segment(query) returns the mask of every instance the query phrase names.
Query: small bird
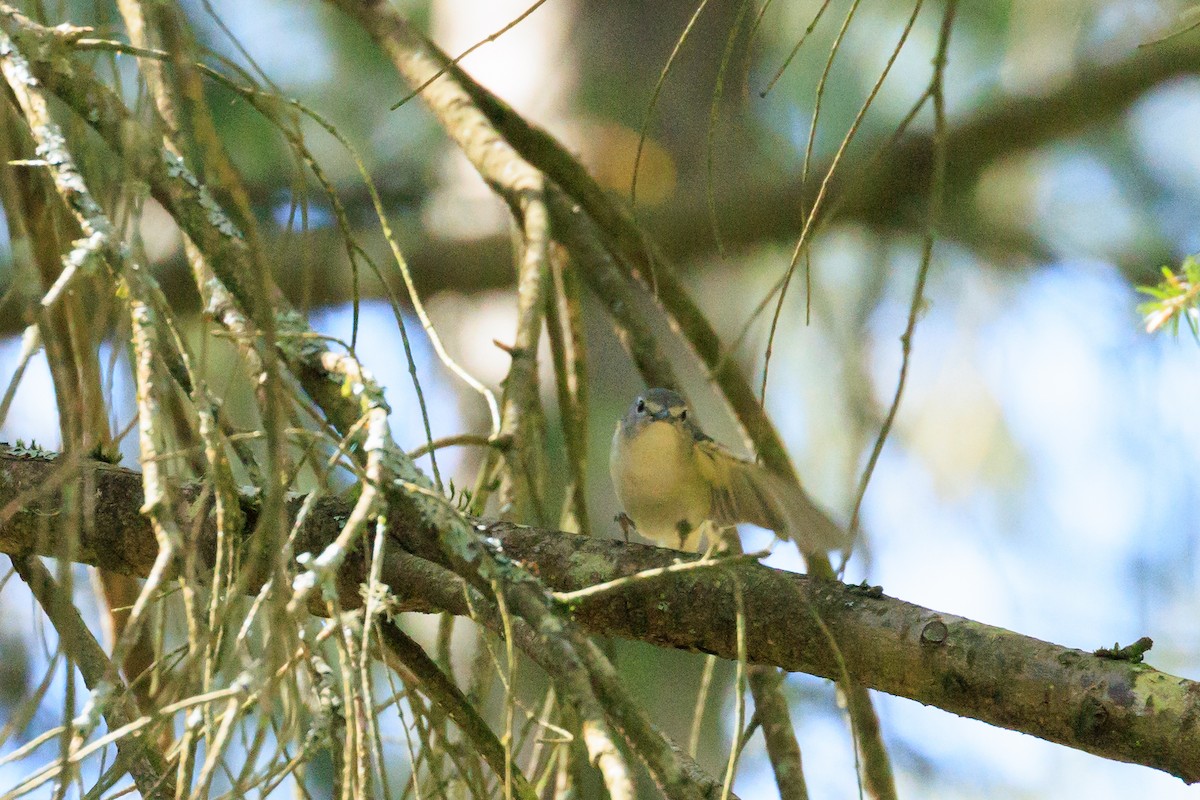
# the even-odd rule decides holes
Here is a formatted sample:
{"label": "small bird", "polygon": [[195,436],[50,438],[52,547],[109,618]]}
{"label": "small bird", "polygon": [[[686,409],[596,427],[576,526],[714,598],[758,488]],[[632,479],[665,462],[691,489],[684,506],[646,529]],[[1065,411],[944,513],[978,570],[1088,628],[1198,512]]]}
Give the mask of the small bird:
{"label": "small bird", "polygon": [[673,391],[655,387],[638,396],[616,427],[610,453],[610,471],[617,497],[623,507],[622,524],[631,519],[639,534],[662,546],[696,552],[704,535],[711,545],[721,529],[745,521],[774,531],[778,537],[795,541],[803,553],[845,548],[849,540],[847,532],[822,511],[798,484],[756,463],[740,459],[704,434],[691,417],[684,399]]}

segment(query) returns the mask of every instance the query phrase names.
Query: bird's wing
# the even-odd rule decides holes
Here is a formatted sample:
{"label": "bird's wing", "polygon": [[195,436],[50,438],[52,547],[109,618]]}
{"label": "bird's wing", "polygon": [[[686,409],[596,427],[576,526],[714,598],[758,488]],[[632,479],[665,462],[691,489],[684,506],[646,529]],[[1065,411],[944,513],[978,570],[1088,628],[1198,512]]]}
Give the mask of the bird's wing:
{"label": "bird's wing", "polygon": [[697,460],[701,472],[711,486],[711,516],[717,524],[726,525],[747,522],[772,530],[781,538],[793,539],[804,552],[826,551],[844,548],[848,543],[848,533],[823,512],[800,486],[758,464],[740,459],[710,439],[704,438],[695,441]]}

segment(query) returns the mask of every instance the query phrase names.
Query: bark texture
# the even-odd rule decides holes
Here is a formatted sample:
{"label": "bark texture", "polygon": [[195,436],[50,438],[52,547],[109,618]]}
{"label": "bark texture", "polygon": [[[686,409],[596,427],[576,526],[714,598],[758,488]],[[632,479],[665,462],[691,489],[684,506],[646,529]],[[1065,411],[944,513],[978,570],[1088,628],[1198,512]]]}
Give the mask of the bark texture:
{"label": "bark texture", "polygon": [[[851,679],[868,687],[1109,758],[1154,767],[1192,783],[1200,781],[1200,683],[1163,673],[1145,664],[1097,656],[889,597],[877,588],[843,585],[742,561],[658,575],[570,602],[572,616],[594,634],[630,638],[662,646],[736,658],[735,571],[742,586],[747,618],[748,660],[835,679],[842,678],[839,655]],[[143,515],[140,474],[104,463],[67,463],[50,453],[25,449],[0,453],[0,552],[57,556],[69,552],[74,560],[137,576],[148,574],[156,555],[155,536]],[[568,592],[697,558],[675,551],[480,520],[475,527],[497,552],[522,564],[555,592]],[[427,584],[442,572],[396,547],[384,572],[402,610],[468,612],[461,590],[449,586],[433,592]],[[62,506],[58,486],[78,468],[95,470],[96,519],[78,543],[58,540],[54,520]],[[297,539],[296,552],[319,552],[336,536],[351,504],[336,498],[320,500]],[[356,553],[345,561],[337,581],[346,607],[360,603],[358,586],[366,580],[365,561]],[[211,531],[198,541],[203,560],[212,552]],[[243,498],[250,531],[257,511],[253,499]],[[182,498],[194,503],[200,491],[184,487]],[[303,498],[292,498],[288,511],[294,514]],[[838,645],[836,653],[822,627]]]}

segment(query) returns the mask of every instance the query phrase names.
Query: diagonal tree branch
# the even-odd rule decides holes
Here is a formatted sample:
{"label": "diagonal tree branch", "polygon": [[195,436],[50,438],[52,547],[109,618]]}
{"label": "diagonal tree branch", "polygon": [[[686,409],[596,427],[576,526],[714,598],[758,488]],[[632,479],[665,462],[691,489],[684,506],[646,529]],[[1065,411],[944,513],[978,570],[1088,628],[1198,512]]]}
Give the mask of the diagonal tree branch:
{"label": "diagonal tree branch", "polygon": [[[1078,133],[1119,116],[1150,89],[1176,78],[1200,73],[1200,51],[1186,38],[1135,51],[1111,63],[1083,66],[1062,85],[1045,94],[1014,98],[1001,97],[978,113],[950,124],[947,138],[951,172],[948,185],[953,193],[967,187],[987,166],[1005,158]],[[403,218],[399,223],[407,259],[422,295],[450,287],[462,292],[512,285],[511,240],[507,233],[472,240],[431,238],[413,230],[405,234]],[[733,250],[765,242],[797,238],[802,221],[795,212],[805,194],[797,179],[774,171],[751,175],[727,195],[718,184],[714,211],[725,245]],[[872,225],[897,225],[895,202],[903,199],[907,208],[919,209],[928,183],[931,141],[927,135],[915,134],[901,142],[883,162],[845,198],[838,216]],[[714,252],[710,216],[703,193],[681,192],[676,200],[660,208],[643,210],[638,216],[668,259],[682,267]],[[303,291],[311,302],[320,305],[349,301],[351,285],[337,276],[306,276]],[[969,244],[1018,249],[1038,255],[1036,242],[993,228],[955,231]],[[182,261],[162,271],[159,277],[173,306],[195,304],[195,289]],[[343,242],[325,230],[310,231],[307,246],[315,250],[314,260],[335,263],[342,257]],[[386,176],[400,168],[384,166],[380,171],[381,202],[389,209],[412,207],[414,200],[411,189],[390,184]],[[363,187],[347,186],[340,194],[351,218],[371,218],[371,199]],[[277,185],[250,185],[250,201],[264,210],[279,198]],[[1138,276],[1157,258],[1141,253],[1136,263],[1121,264],[1130,275]],[[22,320],[15,317],[0,318],[0,333],[19,331]],[[386,295],[371,281],[361,285],[362,297]],[[288,274],[280,275],[286,294],[297,296],[302,287],[288,285]],[[857,164],[850,163],[843,175],[853,175]],[[841,194],[846,181],[840,181],[833,191]],[[398,278],[392,289],[404,294]],[[879,141],[862,149],[871,153]]]}
{"label": "diagonal tree branch", "polygon": [[[1120,116],[1148,91],[1179,77],[1200,73],[1200,50],[1187,38],[1134,51],[1115,61],[1082,66],[1062,84],[1048,93],[1018,97],[998,96],[979,112],[950,122],[946,131],[949,195],[962,195],[988,166],[1009,157],[1082,132]],[[846,193],[837,216],[872,226],[920,226],[932,167],[932,136],[920,131],[903,139],[860,181],[852,178],[882,143],[866,141],[854,151],[830,192],[835,196]],[[743,182],[716,186],[715,215],[725,246],[735,251],[761,243],[798,238],[803,221],[796,209],[811,198],[796,176],[769,169],[757,174],[752,167]],[[474,240],[415,238],[405,251],[423,292],[472,286],[482,289],[511,284],[510,238],[506,233]],[[681,192],[669,205],[639,211],[639,219],[669,261],[682,265],[715,253],[711,220],[704,192]],[[1036,242],[993,229],[956,231],[969,244],[1037,251]],[[384,202],[390,209],[412,205],[411,193],[383,187]],[[350,187],[341,195],[349,210],[369,207],[365,190]],[[263,203],[276,195],[276,188],[263,186],[250,189]],[[328,285],[322,302],[345,300],[337,286]],[[1133,275],[1154,258],[1122,265]]]}
{"label": "diagonal tree branch", "polygon": [[[125,729],[131,734],[116,741],[119,762],[118,769],[127,769],[135,784],[144,796],[174,796],[174,779],[161,752],[137,732],[151,720],[145,717],[138,717],[136,704],[113,664],[84,622],[78,610],[70,601],[70,594],[57,584],[45,565],[35,556],[13,554],[12,559],[13,567],[25,582],[51,621],[74,665],[78,667],[87,686],[95,692],[112,692],[113,701],[101,705],[101,711],[110,732]],[[54,767],[42,774],[53,773]]]}
{"label": "diagonal tree branch", "polygon": [[[811,609],[835,636],[851,677],[865,686],[1115,760],[1141,764],[1173,774],[1189,783],[1200,782],[1200,683],[1163,673],[1144,664],[1097,656],[888,597],[881,592],[742,563],[674,571],[574,602],[573,618],[592,633],[636,639],[661,646],[737,657],[734,570],[743,588],[746,615],[748,660],[835,679],[841,672]],[[561,593],[695,558],[675,551],[497,523],[480,523],[481,533]],[[96,464],[97,521],[77,545],[79,561],[144,577],[154,564],[156,545],[152,527],[138,512],[142,502],[140,475],[121,468]],[[46,535],[45,517],[61,509],[55,454],[8,450],[0,454],[0,553],[52,555],[60,544]],[[470,614],[463,580],[433,563],[395,549],[387,555],[383,573],[400,610]],[[326,497],[314,506],[296,541],[296,552],[319,552],[337,535],[350,503]],[[361,602],[358,588],[367,578],[367,560],[356,550],[348,555],[336,577],[341,600],[349,608]],[[207,530],[200,540],[202,558],[211,558],[216,537]],[[248,497],[244,506],[252,529],[255,506]],[[293,499],[288,511],[294,514],[303,500]],[[184,499],[199,488],[183,487]]]}

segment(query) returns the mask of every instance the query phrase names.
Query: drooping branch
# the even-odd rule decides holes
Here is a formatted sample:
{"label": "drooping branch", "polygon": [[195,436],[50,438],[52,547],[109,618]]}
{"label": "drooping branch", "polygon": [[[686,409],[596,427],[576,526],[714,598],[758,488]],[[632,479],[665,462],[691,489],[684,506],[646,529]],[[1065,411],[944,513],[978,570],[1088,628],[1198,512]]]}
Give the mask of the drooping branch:
{"label": "drooping branch", "polygon": [[[1120,115],[1146,92],[1176,77],[1200,72],[1200,51],[1183,39],[1154,47],[1139,49],[1116,61],[1082,67],[1060,86],[1045,94],[999,99],[977,114],[950,124],[947,138],[951,165],[957,165],[948,185],[953,189],[967,187],[986,167],[1011,155],[1068,137]],[[478,239],[432,238],[419,232],[415,214],[409,232],[403,217],[398,222],[418,289],[426,295],[448,287],[467,292],[512,285],[511,240],[506,232]],[[715,198],[716,217],[725,245],[732,249],[794,238],[802,221],[795,212],[805,192],[792,177],[773,170],[751,175],[725,194],[719,184]],[[928,181],[930,138],[916,134],[900,144],[839,208],[839,216],[874,226],[897,223],[895,203],[899,198],[919,209]],[[710,217],[703,193],[684,193],[663,207],[644,209],[638,216],[668,259],[682,267],[713,252]],[[344,272],[304,276],[303,295],[318,305],[347,302],[352,291]],[[181,261],[158,275],[173,306],[195,303],[195,290]],[[331,230],[310,230],[306,244],[317,263],[337,263],[344,244]],[[970,245],[1034,248],[1036,243],[990,227],[985,230],[957,231]],[[371,219],[371,200],[365,187],[349,186],[340,193],[351,219]],[[413,206],[413,190],[381,180],[381,202],[391,210]],[[263,215],[278,196],[278,185],[248,185],[251,199]],[[1121,264],[1132,274],[1157,261],[1140,251],[1135,261]],[[0,318],[0,332],[13,333],[23,324],[18,317]],[[289,285],[290,274],[280,276],[286,293],[297,297],[302,287]],[[360,286],[364,297],[384,295],[371,281]],[[862,161],[850,164],[844,175],[853,174]],[[384,165],[381,176],[400,169]],[[404,293],[398,279],[392,289]]]}
{"label": "drooping branch", "polygon": [[[1097,656],[889,597],[877,591],[775,570],[752,563],[733,563],[669,573],[571,603],[574,619],[592,633],[635,639],[660,646],[736,657],[734,570],[743,587],[749,661],[836,679],[840,669],[813,612],[820,617],[836,639],[851,677],[863,685],[1115,760],[1141,764],[1171,773],[1190,783],[1200,781],[1200,683],[1166,674],[1143,664]],[[522,563],[558,592],[567,592],[696,557],[669,550],[498,523],[480,523],[480,536],[494,539],[506,557]],[[140,514],[142,485],[138,473],[115,467],[96,465],[96,523],[77,544],[78,561],[133,575],[146,576],[155,561],[156,541],[148,521]],[[17,554],[62,552],[44,524],[62,506],[57,487],[63,466],[51,454],[5,451],[0,457],[0,552]],[[418,557],[395,549],[382,571],[401,610],[469,614],[462,580]],[[337,534],[350,505],[334,497],[319,500],[299,533],[295,552],[320,552]],[[345,560],[336,578],[342,601],[348,607],[360,603],[359,585],[366,580],[367,559],[356,550]],[[201,541],[201,558],[211,557],[214,538],[210,532]],[[249,497],[244,504],[251,528],[256,511]]]}
{"label": "drooping branch", "polygon": [[[386,503],[388,536],[446,566],[477,590],[505,596],[506,613],[537,631],[529,646],[539,650],[544,668],[579,721],[590,758],[598,766],[613,797],[632,797],[632,785],[612,728],[622,733],[667,798],[693,800],[711,795],[713,785],[658,729],[635,703],[600,650],[564,615],[557,614],[535,581],[518,567],[496,560],[469,526],[395,444],[388,431],[382,390],[350,354],[328,349],[269,283],[259,288],[251,276],[257,275],[243,239],[206,190],[172,153],[164,153],[138,129],[125,124],[130,114],[119,98],[81,63],[64,75],[65,46],[80,30],[43,27],[0,2],[0,24],[31,53],[35,78],[85,117],[106,142],[132,164],[142,165],[151,191],[205,257],[213,272],[207,281],[220,286],[227,297],[210,310],[226,325],[231,313],[239,318],[228,328],[241,335],[245,320],[254,320],[254,331],[264,331],[263,315],[279,333],[277,354],[329,424],[357,445],[364,460],[362,495],[336,535],[304,551],[321,554],[307,561],[285,610],[289,615],[320,599],[314,587],[344,589],[335,582],[353,560],[352,545],[368,516],[381,509],[374,502]],[[250,539],[255,555],[238,586],[244,586],[281,552],[257,533]],[[280,507],[269,502],[283,483],[272,481],[260,507],[246,513],[274,532],[287,529],[271,513]],[[363,570],[351,569],[356,578],[347,595],[355,595]],[[264,350],[273,352],[269,336],[264,336]]]}
{"label": "drooping branch", "polygon": [[[1175,78],[1200,72],[1200,49],[1183,39],[1136,50],[1115,61],[1085,65],[1049,92],[1018,97],[999,96],[977,113],[952,122],[947,129],[948,187],[952,196],[966,191],[990,164],[1080,133],[1120,116],[1148,91]],[[770,168],[758,174],[751,169],[744,183],[716,186],[715,215],[725,246],[734,249],[798,238],[803,221],[797,212],[807,193],[796,177]],[[927,133],[916,133],[900,142],[848,195],[838,210],[839,217],[872,226],[919,226],[930,178],[932,139]],[[451,287],[461,291],[473,286],[481,290],[512,283],[508,233],[472,240],[416,237],[405,252],[424,292]],[[670,204],[641,211],[638,217],[669,260],[681,266],[713,254],[715,246],[704,192],[682,192]],[[1030,238],[1014,240],[1014,232],[989,228],[954,231],[968,243],[984,247],[1040,247]],[[835,197],[852,188],[846,184],[881,142],[875,140],[856,151],[831,190]],[[383,198],[389,209],[412,205],[411,188],[391,191],[385,185]],[[365,191],[349,186],[342,196],[351,213],[370,204]],[[319,302],[345,301],[345,287],[325,284]],[[1132,273],[1155,261],[1139,252],[1137,261],[1121,265]],[[261,186],[250,189],[264,202],[276,196],[276,187]],[[897,202],[912,213],[897,214]]]}
{"label": "drooping branch", "polygon": [[[117,740],[118,757],[144,796],[174,796],[174,780],[161,753],[142,737],[135,735],[153,721],[150,717],[139,716],[132,695],[117,672],[116,667],[87,628],[77,608],[71,603],[70,594],[57,584],[45,565],[35,557],[27,555],[12,555],[13,569],[21,576],[55,627],[74,664],[78,667],[87,686],[95,692],[112,692],[112,701],[103,705],[101,712],[110,731],[124,730],[127,735]],[[50,765],[19,787],[29,792],[40,781],[56,777],[62,767]]]}
{"label": "drooping branch", "polygon": [[[1200,72],[1200,52],[1189,39],[1138,49],[1117,60],[1082,66],[1053,91],[1019,97],[998,97],[976,114],[951,122],[947,131],[948,187],[952,195],[962,193],[989,166],[1009,157],[1074,135],[1118,117],[1148,91],[1175,78]],[[732,249],[798,238],[803,221],[797,211],[807,194],[795,176],[770,168],[758,174],[751,170],[743,183],[716,186],[715,211],[724,244]],[[873,226],[920,225],[919,209],[924,207],[931,169],[932,137],[918,132],[900,142],[838,207],[840,217]],[[505,257],[511,242],[505,233],[476,240],[415,240],[406,252],[416,274],[422,275],[422,289],[430,293],[444,286],[462,289],[472,284],[482,289],[511,283],[512,271]],[[638,217],[668,260],[681,266],[713,254],[715,246],[704,192],[683,193],[663,207],[641,210]],[[865,143],[842,174],[845,179],[854,175],[881,142]],[[1011,232],[974,231],[981,246],[1012,245]],[[411,205],[411,192],[383,190],[388,207]],[[342,196],[349,208],[366,207],[366,191],[350,188]],[[263,186],[253,190],[263,198],[274,197],[275,188]],[[831,193],[837,196],[850,187],[839,177]],[[897,202],[912,210],[909,217],[897,217]],[[1153,259],[1140,259],[1135,266],[1144,269]],[[337,302],[332,294],[325,302]]]}

